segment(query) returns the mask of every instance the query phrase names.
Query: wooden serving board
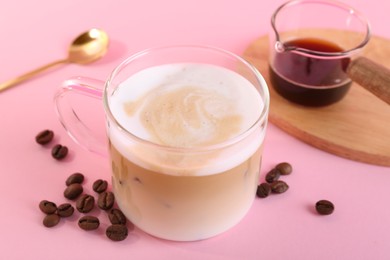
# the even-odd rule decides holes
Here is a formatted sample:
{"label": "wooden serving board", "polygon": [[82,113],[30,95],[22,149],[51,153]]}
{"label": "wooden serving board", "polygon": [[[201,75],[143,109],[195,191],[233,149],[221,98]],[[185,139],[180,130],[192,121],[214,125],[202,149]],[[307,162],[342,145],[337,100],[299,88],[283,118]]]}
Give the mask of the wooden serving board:
{"label": "wooden serving board", "polygon": [[[268,58],[269,44],[267,36],[263,36],[252,43],[245,51],[243,56],[256,67],[264,77],[269,87],[271,95],[269,121],[284,131],[309,144],[320,149],[342,157],[366,163],[384,166],[390,166],[390,106],[354,82],[345,98],[337,103],[326,107],[314,108],[301,106],[288,101],[275,92],[269,79],[268,66]],[[390,39],[373,36],[364,51],[363,55],[368,58],[390,68]]]}

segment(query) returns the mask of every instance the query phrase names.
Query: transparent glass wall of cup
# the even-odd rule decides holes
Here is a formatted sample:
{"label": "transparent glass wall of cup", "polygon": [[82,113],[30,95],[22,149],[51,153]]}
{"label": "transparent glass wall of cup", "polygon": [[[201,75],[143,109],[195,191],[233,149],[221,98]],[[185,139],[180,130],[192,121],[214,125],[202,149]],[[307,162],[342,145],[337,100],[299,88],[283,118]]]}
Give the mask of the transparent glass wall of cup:
{"label": "transparent glass wall of cup", "polygon": [[[112,184],[117,203],[128,219],[145,232],[160,238],[179,241],[191,241],[205,239],[221,233],[236,225],[245,215],[253,203],[259,176],[263,144],[267,123],[269,104],[269,94],[267,86],[263,78],[255,68],[242,58],[230,52],[215,48],[200,46],[176,46],[151,49],[138,53],[127,59],[114,70],[105,83],[95,80],[83,78],[74,78],[64,82],[63,87],[55,97],[58,114],[62,123],[69,133],[77,142],[93,152],[104,154],[107,149],[101,140],[97,140],[85,124],[77,115],[77,107],[72,107],[68,101],[71,95],[82,95],[103,99],[107,130],[110,164],[112,168]],[[130,93],[137,92],[144,87],[142,80],[136,84],[128,84],[128,79],[148,69],[168,64],[196,64],[201,66],[192,71],[195,78],[201,78],[200,82],[223,82],[227,78],[213,79],[205,77],[204,70],[208,71],[211,66],[224,69],[240,78],[239,82],[246,82],[236,89],[248,88],[250,95],[256,97],[258,110],[245,112],[255,115],[250,125],[238,134],[220,142],[190,147],[173,146],[152,141],[138,135],[126,128],[113,111],[113,98],[121,87],[130,88]],[[234,103],[241,102],[246,103],[245,98],[235,96],[229,100]],[[179,79],[183,77],[178,70],[173,78]],[[207,98],[198,102],[202,104],[213,100]],[[169,84],[181,84],[171,79]],[[203,75],[197,75],[198,71],[203,71]],[[209,108],[198,107],[198,111]],[[168,128],[158,131],[170,131]],[[166,83],[156,82],[162,85]]]}
{"label": "transparent glass wall of cup", "polygon": [[346,69],[351,59],[355,58],[360,55],[363,47],[368,43],[370,36],[370,27],[364,16],[356,10],[342,3],[328,0],[299,0],[288,2],[279,7],[272,16],[271,20],[272,30],[269,35],[270,43],[270,76],[273,87],[279,94],[288,100],[306,106],[322,106],[334,103],[342,99],[348,92],[351,82],[346,73]]}

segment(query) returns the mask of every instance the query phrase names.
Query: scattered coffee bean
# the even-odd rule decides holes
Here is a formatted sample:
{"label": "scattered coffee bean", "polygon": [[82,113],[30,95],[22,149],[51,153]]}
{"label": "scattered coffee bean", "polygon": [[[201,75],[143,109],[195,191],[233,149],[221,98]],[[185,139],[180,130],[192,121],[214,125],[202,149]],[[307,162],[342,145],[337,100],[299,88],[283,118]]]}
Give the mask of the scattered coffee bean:
{"label": "scattered coffee bean", "polygon": [[271,183],[278,180],[280,176],[280,171],[277,169],[275,168],[271,170],[266,174],[265,178],[266,182]]}
{"label": "scattered coffee bean", "polygon": [[[121,210],[112,208],[115,203],[115,197],[113,193],[109,191],[107,191],[108,185],[107,181],[99,179],[100,180],[95,181],[92,188],[97,193],[99,193],[98,200],[98,205],[100,209],[110,211],[107,212],[111,225],[106,230],[106,236],[114,241],[120,241],[125,239],[128,235],[129,230],[133,230],[135,225],[130,222],[128,222]],[[95,202],[95,198],[92,196],[87,194],[83,194],[84,190],[82,184],[84,181],[84,175],[76,171],[65,180],[66,187],[63,193],[65,198],[72,200],[75,200],[75,206],[78,211],[82,213],[88,213],[94,208]],[[43,225],[46,227],[55,227],[61,220],[61,218],[69,217],[74,214],[75,209],[71,203],[63,203],[57,207],[55,203],[47,200],[42,200],[39,205],[40,210],[46,214],[43,220]],[[97,217],[89,215],[81,217],[78,221],[79,227],[84,230],[94,230],[100,227],[100,221]],[[53,158],[60,160],[66,157],[68,152],[68,147],[57,144],[52,149],[52,154]],[[50,142],[54,136],[53,132],[49,130],[45,130],[38,134],[36,138],[38,143],[43,144]]]}
{"label": "scattered coffee bean", "polygon": [[42,212],[46,214],[52,214],[56,212],[57,208],[56,204],[53,202],[45,200],[43,200],[39,203],[39,207]]}
{"label": "scattered coffee bean", "polygon": [[125,225],[121,225],[116,224],[109,226],[106,230],[106,236],[110,239],[114,241],[121,241],[125,239],[128,235],[128,230],[126,226]]}
{"label": "scattered coffee bean", "polygon": [[76,203],[76,207],[79,212],[83,213],[87,213],[91,211],[93,209],[95,204],[95,200],[93,196],[87,194],[83,194],[80,198],[77,199]]}
{"label": "scattered coffee bean", "polygon": [[47,129],[42,131],[36,135],[35,139],[37,143],[43,145],[49,143],[53,139],[54,135],[53,131]]}
{"label": "scattered coffee bean", "polygon": [[117,209],[111,209],[108,213],[109,221],[110,219],[111,224],[116,224],[125,225],[127,221],[126,217],[125,216],[122,212],[121,210]]}
{"label": "scattered coffee bean", "polygon": [[292,166],[288,163],[287,162],[283,162],[278,164],[274,167],[279,170],[281,175],[287,175],[291,174],[292,170]]}
{"label": "scattered coffee bean", "polygon": [[92,230],[94,230],[98,228],[100,224],[100,222],[98,218],[94,216],[84,216],[79,219],[78,224],[80,228],[87,231]]}
{"label": "scattered coffee bean", "polygon": [[98,193],[101,193],[107,190],[108,185],[107,181],[99,179],[97,180],[93,183],[93,190]]}
{"label": "scattered coffee bean", "polygon": [[65,198],[72,200],[77,198],[83,191],[83,188],[81,184],[77,183],[74,183],[70,185],[65,189],[64,194]]}
{"label": "scattered coffee bean", "polygon": [[324,215],[329,215],[333,213],[334,209],[334,204],[331,202],[327,200],[319,200],[315,205],[316,210],[319,214]]}
{"label": "scattered coffee bean", "polygon": [[97,203],[99,208],[105,210],[111,209],[113,207],[115,200],[114,194],[112,192],[108,192],[106,191],[101,193],[100,193],[98,198],[98,202]]}
{"label": "scattered coffee bean", "polygon": [[48,214],[50,215],[46,215],[43,220],[43,225],[46,227],[51,227],[55,226],[59,223],[60,219],[60,216],[56,214]]}
{"label": "scattered coffee bean", "polygon": [[256,195],[257,193],[257,196],[261,198],[265,198],[268,197],[268,196],[271,192],[271,188],[269,184],[267,183],[260,183],[262,184],[258,185]]}
{"label": "scattered coffee bean", "polygon": [[78,183],[81,184],[84,180],[84,175],[81,173],[76,172],[76,173],[71,174],[66,180],[66,186],[68,186],[74,183]]}
{"label": "scattered coffee bean", "polygon": [[72,215],[73,215],[74,211],[74,207],[70,204],[69,203],[66,203],[59,205],[57,209],[57,214],[61,217],[68,217]]}
{"label": "scattered coffee bean", "polygon": [[270,184],[271,190],[274,193],[283,193],[288,190],[289,186],[284,181],[278,180]]}
{"label": "scattered coffee bean", "polygon": [[57,160],[61,160],[65,158],[67,156],[68,152],[68,148],[59,144],[56,144],[52,149],[51,153],[53,158]]}

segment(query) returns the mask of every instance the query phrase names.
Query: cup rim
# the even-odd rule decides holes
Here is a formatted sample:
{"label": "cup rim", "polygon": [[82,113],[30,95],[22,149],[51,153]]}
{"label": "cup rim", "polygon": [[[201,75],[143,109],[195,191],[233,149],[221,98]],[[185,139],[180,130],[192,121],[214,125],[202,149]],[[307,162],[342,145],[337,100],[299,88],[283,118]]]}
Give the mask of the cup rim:
{"label": "cup rim", "polygon": [[[141,144],[173,152],[184,152],[198,153],[207,152],[224,148],[235,144],[244,139],[252,133],[262,124],[266,125],[269,111],[270,97],[268,86],[264,78],[254,65],[242,57],[232,52],[220,48],[207,45],[170,45],[168,46],[153,47],[135,53],[124,60],[112,71],[105,83],[103,93],[103,102],[105,111],[110,121],[115,123],[115,126],[125,135]],[[161,50],[176,49],[178,48],[196,49],[199,50],[209,50],[223,54],[235,59],[249,68],[256,78],[263,92],[261,98],[264,103],[262,110],[256,121],[242,133],[220,143],[209,145],[193,147],[178,147],[160,144],[139,137],[128,131],[124,126],[119,123],[111,111],[109,104],[109,95],[108,90],[113,81],[116,76],[122,69],[133,61],[147,54]]]}
{"label": "cup rim", "polygon": [[[359,51],[369,42],[371,35],[371,27],[369,22],[365,16],[361,12],[350,6],[346,4],[339,1],[333,0],[292,0],[286,2],[277,8],[274,12],[271,17],[271,25],[276,37],[275,48],[282,51],[293,51],[307,54],[308,56],[323,57],[335,58],[340,57],[350,56]],[[283,10],[293,6],[299,5],[300,4],[315,4],[326,5],[336,7],[345,11],[350,14],[352,14],[365,24],[365,37],[358,45],[353,48],[344,51],[338,52],[324,52],[307,49],[306,48],[289,46],[287,48],[280,40],[280,36],[276,27],[276,22],[278,14]]]}

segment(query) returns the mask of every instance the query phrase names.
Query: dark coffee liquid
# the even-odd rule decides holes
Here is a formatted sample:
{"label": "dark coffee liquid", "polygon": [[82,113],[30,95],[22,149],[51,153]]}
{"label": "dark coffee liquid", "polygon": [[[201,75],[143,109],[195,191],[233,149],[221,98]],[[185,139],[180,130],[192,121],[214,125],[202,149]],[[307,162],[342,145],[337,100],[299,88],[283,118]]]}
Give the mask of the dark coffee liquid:
{"label": "dark coffee liquid", "polygon": [[[346,58],[329,59],[304,56],[302,53],[298,53],[290,51],[280,53],[276,53],[270,68],[270,77],[273,87],[280,95],[293,102],[307,106],[322,106],[331,104],[336,102],[343,98],[349,89],[351,81],[346,74],[345,71],[350,59]],[[293,46],[303,48],[308,50],[324,52],[339,52],[344,51],[339,46],[327,41],[311,38],[302,38],[283,43],[287,46]]]}

